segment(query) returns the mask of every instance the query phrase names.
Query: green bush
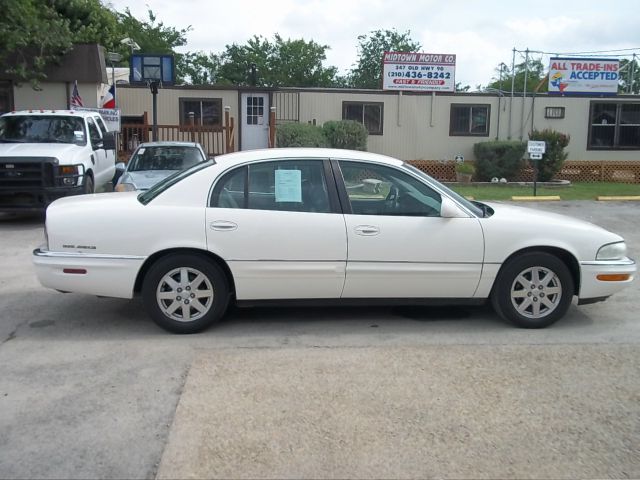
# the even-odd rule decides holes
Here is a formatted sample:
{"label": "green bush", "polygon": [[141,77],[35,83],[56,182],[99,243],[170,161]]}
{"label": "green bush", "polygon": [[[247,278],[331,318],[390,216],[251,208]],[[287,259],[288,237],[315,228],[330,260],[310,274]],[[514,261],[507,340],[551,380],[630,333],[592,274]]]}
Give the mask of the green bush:
{"label": "green bush", "polygon": [[564,148],[568,146],[570,140],[570,136],[550,129],[546,129],[541,131],[535,130],[529,134],[529,140],[546,141],[546,151],[543,155],[542,159],[537,161],[538,165],[538,180],[543,182],[552,180],[556,174],[560,171],[569,153],[564,152]]}
{"label": "green bush", "polygon": [[330,146],[334,148],[355,150],[366,151],[368,134],[366,127],[361,123],[351,120],[343,120],[341,121],[329,121],[325,122],[322,128],[325,136]]}
{"label": "green bush", "polygon": [[303,123],[290,123],[286,124],[278,125],[277,130],[277,147],[326,147],[329,145],[321,127]]}
{"label": "green bush", "polygon": [[489,141],[474,144],[474,149],[476,173],[476,178],[481,181],[489,181],[495,177],[510,180],[517,176],[524,163],[523,158],[526,148],[526,143],[517,141]]}

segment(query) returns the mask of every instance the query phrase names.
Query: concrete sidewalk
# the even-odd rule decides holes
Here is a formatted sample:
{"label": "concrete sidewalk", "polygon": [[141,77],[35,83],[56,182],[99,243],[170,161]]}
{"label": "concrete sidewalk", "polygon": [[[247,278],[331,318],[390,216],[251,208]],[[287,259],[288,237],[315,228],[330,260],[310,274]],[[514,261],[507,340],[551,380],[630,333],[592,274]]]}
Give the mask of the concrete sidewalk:
{"label": "concrete sidewalk", "polygon": [[201,352],[192,365],[159,468],[157,478],[634,478],[640,477],[640,348],[630,345],[467,346],[235,349]]}

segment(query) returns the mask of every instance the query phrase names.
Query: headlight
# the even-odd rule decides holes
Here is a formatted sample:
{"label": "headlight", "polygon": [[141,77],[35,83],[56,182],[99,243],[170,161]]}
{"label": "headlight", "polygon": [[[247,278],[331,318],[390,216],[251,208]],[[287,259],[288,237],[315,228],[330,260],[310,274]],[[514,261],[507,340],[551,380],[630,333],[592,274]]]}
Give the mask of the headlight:
{"label": "headlight", "polygon": [[130,183],[121,183],[116,185],[114,190],[117,192],[135,191],[136,190],[136,186],[134,184]]}
{"label": "headlight", "polygon": [[58,173],[57,173],[59,184],[66,186],[74,186],[78,184],[79,179],[84,173],[84,169],[83,165],[79,164],[77,165],[68,165],[58,166]]}
{"label": "headlight", "polygon": [[626,245],[624,241],[605,245],[601,247],[598,251],[596,256],[596,260],[620,260],[625,258],[627,251]]}

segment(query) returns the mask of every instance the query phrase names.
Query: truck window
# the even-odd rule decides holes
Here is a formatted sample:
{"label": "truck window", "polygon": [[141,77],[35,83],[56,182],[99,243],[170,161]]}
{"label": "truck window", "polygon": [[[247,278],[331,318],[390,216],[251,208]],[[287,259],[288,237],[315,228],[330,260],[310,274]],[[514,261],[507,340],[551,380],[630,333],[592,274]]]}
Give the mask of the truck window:
{"label": "truck window", "polygon": [[86,132],[82,118],[69,116],[25,115],[0,116],[0,142],[5,143],[65,143],[81,145],[86,145]]}
{"label": "truck window", "polygon": [[87,117],[87,123],[89,130],[89,134],[91,142],[94,147],[95,148],[98,143],[102,140],[102,137],[98,128],[91,117]]}
{"label": "truck window", "polygon": [[101,117],[94,117],[94,119],[102,132],[103,136],[108,130]]}

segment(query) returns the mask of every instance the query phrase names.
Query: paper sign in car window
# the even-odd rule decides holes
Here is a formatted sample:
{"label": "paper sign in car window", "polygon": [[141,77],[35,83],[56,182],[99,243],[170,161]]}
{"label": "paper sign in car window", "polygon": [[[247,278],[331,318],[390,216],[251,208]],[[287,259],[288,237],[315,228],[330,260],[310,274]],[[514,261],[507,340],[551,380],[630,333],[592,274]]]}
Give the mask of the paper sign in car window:
{"label": "paper sign in car window", "polygon": [[275,202],[302,202],[301,193],[301,170],[275,170]]}

